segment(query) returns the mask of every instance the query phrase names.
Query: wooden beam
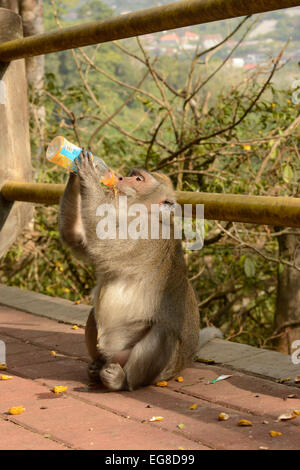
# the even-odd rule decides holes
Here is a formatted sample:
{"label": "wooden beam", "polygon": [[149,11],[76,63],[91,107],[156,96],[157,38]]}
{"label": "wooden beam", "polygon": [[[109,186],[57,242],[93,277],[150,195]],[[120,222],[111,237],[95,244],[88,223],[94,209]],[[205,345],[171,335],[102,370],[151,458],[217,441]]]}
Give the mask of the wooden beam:
{"label": "wooden beam", "polygon": [[299,6],[300,0],[257,0],[253,1],[229,0],[183,0],[170,4],[137,11],[104,20],[92,22],[28,37],[14,40],[0,45],[0,61],[7,62],[20,58],[24,58],[54,52],[122,39],[160,31],[167,30],[205,23],[280,9]]}
{"label": "wooden beam", "polygon": [[[9,64],[0,63],[0,188],[6,180],[20,180],[31,181],[32,170],[31,164],[28,108],[27,85],[24,60],[18,60]],[[0,196],[0,256],[6,252],[26,225],[32,218],[33,208],[27,204],[23,204],[19,202],[15,204],[9,203]],[[11,39],[22,37],[22,22],[20,16],[12,11],[0,8],[0,44]]]}
{"label": "wooden beam", "polygon": [[[182,205],[187,204],[204,204],[204,219],[241,222],[246,223],[293,227],[300,227],[300,198],[243,195],[177,191],[177,202]],[[5,183],[1,190],[2,197],[9,201],[23,201],[44,204],[58,204],[66,185],[60,184],[52,184],[30,183],[10,181]]]}

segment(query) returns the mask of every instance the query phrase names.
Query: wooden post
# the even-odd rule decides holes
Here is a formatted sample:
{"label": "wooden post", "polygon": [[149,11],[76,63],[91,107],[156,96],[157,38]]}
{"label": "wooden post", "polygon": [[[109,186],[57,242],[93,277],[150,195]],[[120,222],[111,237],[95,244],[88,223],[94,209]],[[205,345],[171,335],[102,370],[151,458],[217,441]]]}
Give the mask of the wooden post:
{"label": "wooden post", "polygon": [[[7,180],[31,181],[32,175],[30,148],[27,88],[24,58],[5,65],[0,62],[0,189]],[[32,205],[19,202],[14,203],[5,201],[0,194],[0,257],[6,252],[26,225],[32,218]],[[11,10],[0,8],[0,44],[7,41],[23,37],[21,17]]]}

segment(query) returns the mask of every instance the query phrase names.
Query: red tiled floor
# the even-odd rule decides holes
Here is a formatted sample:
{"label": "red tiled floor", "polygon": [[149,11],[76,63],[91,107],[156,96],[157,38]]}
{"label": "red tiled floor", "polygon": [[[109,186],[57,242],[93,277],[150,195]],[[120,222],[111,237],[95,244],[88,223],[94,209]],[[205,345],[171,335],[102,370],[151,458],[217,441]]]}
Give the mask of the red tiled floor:
{"label": "red tiled floor", "polygon": [[[194,364],[183,372],[184,382],[170,381],[166,389],[153,386],[142,388],[133,392],[109,393],[100,386],[89,387],[86,373],[87,357],[84,342],[84,329],[72,330],[71,326],[19,311],[0,306],[0,339],[6,342],[8,371],[4,373],[14,376],[12,380],[0,381],[0,449],[167,449],[257,449],[261,447],[272,449],[300,449],[300,416],[287,422],[278,422],[277,418],[280,414],[300,408],[300,389],[234,371],[228,371],[212,365]],[[207,386],[208,381],[224,373],[233,374],[232,378]],[[7,414],[9,407],[23,405],[26,409],[22,414],[14,416]],[[50,389],[55,385],[68,385],[68,390],[61,395],[55,395]],[[242,418],[252,421],[252,427],[238,427],[237,422]],[[228,421],[220,422],[217,417],[222,410],[231,416]],[[157,422],[148,422],[152,416],[163,416],[164,420]],[[270,437],[269,430],[282,431],[282,436]],[[192,403],[198,404],[195,410],[188,409]],[[57,350],[57,356],[51,356],[50,350]],[[296,399],[287,397],[296,394]]]}

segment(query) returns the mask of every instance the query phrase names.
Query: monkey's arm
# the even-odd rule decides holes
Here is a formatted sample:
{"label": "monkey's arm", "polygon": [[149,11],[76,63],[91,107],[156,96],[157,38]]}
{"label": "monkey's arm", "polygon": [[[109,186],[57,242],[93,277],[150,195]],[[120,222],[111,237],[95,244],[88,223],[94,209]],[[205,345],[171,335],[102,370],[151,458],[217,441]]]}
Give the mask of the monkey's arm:
{"label": "monkey's arm", "polygon": [[90,262],[86,248],[86,238],[81,216],[81,207],[80,184],[79,176],[74,173],[70,173],[69,179],[61,200],[59,210],[59,230],[62,241],[69,246],[78,257]]}
{"label": "monkey's arm", "polygon": [[89,154],[87,151],[83,150],[80,155],[80,159],[75,160],[78,171],[81,202],[81,216],[85,237],[86,248],[90,256],[93,260],[93,264],[97,262],[97,257],[100,241],[97,236],[96,229],[99,219],[96,214],[98,206],[106,200],[106,196],[101,186],[100,181]]}

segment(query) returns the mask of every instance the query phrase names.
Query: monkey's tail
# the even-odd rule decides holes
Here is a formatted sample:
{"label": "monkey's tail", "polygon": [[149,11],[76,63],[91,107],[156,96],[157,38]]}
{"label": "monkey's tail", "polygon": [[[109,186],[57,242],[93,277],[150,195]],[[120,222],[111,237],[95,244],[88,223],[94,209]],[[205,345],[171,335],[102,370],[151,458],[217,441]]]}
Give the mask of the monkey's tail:
{"label": "monkey's tail", "polygon": [[200,330],[199,337],[198,348],[197,352],[209,341],[214,338],[218,338],[223,339],[223,335],[222,331],[218,328],[214,327],[207,327]]}

